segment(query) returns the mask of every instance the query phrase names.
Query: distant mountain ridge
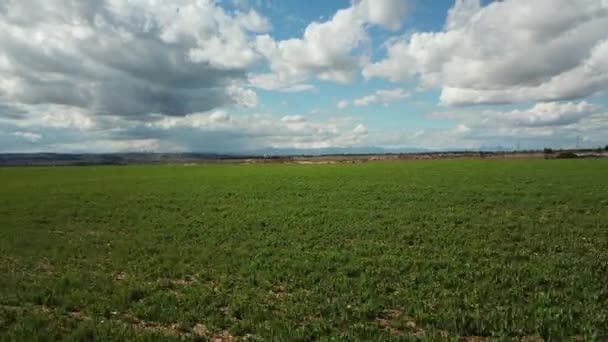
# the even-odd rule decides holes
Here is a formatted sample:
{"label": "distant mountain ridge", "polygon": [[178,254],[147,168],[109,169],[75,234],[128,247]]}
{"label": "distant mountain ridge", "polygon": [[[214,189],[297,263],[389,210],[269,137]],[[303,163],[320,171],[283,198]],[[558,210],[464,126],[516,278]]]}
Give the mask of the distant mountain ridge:
{"label": "distant mountain ridge", "polygon": [[393,148],[375,147],[333,148],[309,149],[293,149],[269,148],[237,153],[173,152],[160,153],[152,152],[96,153],[0,153],[0,166],[102,165],[152,164],[173,163],[197,163],[231,161],[292,161],[313,160],[336,161],[343,162],[351,160],[408,159],[431,159],[469,157],[506,157],[513,156],[548,157],[547,152],[552,155],[562,151],[572,152],[581,157],[608,157],[608,149],[579,149],[565,150],[555,149],[516,151],[512,149],[499,146],[489,146],[476,149],[464,149],[434,150],[418,148],[397,147]]}

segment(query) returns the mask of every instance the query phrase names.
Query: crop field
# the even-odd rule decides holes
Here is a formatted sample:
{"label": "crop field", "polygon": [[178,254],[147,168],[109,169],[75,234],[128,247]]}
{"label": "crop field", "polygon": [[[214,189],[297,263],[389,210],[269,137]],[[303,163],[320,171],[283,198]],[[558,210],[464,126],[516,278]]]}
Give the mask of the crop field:
{"label": "crop field", "polygon": [[322,165],[267,164],[0,168],[0,340],[208,340],[212,341],[409,340],[606,340],[608,336],[608,160],[453,160]]}

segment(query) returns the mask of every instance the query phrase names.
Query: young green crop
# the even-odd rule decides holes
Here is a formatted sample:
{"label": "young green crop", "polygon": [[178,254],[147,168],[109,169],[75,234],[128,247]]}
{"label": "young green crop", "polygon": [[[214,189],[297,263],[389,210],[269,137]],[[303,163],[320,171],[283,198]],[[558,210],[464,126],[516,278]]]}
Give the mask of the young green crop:
{"label": "young green crop", "polygon": [[0,168],[0,336],[6,340],[100,340],[191,339],[312,340],[332,338],[346,340],[440,340],[481,337],[502,339],[539,338],[561,340],[577,337],[586,340],[607,338],[608,328],[608,160],[461,160],[449,161],[323,165],[262,164],[236,165],[20,168]]}

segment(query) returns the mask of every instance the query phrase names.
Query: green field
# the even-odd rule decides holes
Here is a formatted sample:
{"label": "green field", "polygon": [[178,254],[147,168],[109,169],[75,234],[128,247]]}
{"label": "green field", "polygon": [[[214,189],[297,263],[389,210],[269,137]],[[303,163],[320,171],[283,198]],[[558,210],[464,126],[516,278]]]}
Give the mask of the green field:
{"label": "green field", "polygon": [[452,340],[491,337],[501,340],[575,339],[604,340],[608,335],[608,160],[446,160],[442,161],[324,165],[267,164],[237,165],[17,168],[0,168],[0,337],[5,340],[145,340],[162,339],[241,340]]}

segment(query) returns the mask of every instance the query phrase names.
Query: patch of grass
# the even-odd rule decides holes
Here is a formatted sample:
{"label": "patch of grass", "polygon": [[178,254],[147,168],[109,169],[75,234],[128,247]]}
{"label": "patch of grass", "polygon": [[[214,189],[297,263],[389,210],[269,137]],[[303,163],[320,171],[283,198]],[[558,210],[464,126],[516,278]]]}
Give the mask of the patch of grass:
{"label": "patch of grass", "polygon": [[608,160],[486,160],[318,165],[227,165],[33,168],[0,168],[0,330],[5,340],[67,339],[74,340],[194,339],[313,340],[330,337],[346,340],[485,338],[562,340],[577,337],[588,341],[608,337]]}

